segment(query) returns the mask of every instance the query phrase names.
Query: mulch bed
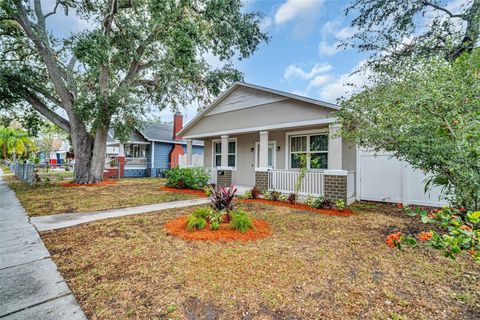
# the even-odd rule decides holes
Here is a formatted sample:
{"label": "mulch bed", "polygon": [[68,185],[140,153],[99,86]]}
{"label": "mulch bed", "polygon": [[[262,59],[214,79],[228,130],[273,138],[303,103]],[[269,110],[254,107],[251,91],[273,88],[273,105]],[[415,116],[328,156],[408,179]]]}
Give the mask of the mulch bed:
{"label": "mulch bed", "polygon": [[246,232],[244,233],[232,228],[229,224],[221,224],[219,230],[213,231],[209,229],[208,223],[203,230],[198,230],[188,231],[186,227],[188,216],[181,216],[169,221],[165,224],[168,234],[179,237],[185,240],[192,241],[218,241],[222,242],[245,241],[252,241],[270,236],[271,232],[269,225],[264,220],[252,219],[254,227]]}
{"label": "mulch bed", "polygon": [[172,192],[189,194],[194,195],[201,197],[206,197],[206,195],[204,191],[203,190],[187,189],[180,189],[171,187],[161,186],[160,189],[161,191]]}
{"label": "mulch bed", "polygon": [[347,208],[343,210],[333,209],[319,209],[313,208],[305,204],[298,203],[292,204],[286,202],[276,201],[264,199],[239,199],[236,201],[245,202],[254,202],[266,204],[276,206],[288,207],[294,209],[309,211],[314,213],[326,215],[339,216],[345,216],[343,217],[354,215],[353,211]]}
{"label": "mulch bed", "polygon": [[116,180],[105,180],[97,183],[87,184],[69,183],[62,183],[61,185],[64,187],[98,187],[115,184],[119,181]]}

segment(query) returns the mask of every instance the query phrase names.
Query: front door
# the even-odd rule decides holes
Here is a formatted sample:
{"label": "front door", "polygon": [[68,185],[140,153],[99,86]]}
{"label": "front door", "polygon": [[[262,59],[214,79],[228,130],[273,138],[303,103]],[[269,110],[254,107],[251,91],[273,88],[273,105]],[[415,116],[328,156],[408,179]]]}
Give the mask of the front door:
{"label": "front door", "polygon": [[[268,167],[271,168],[275,168],[275,156],[276,142],[274,141],[269,141],[268,150]],[[259,166],[259,153],[260,149],[259,146],[259,142],[256,142],[255,147],[255,167],[258,168]]]}

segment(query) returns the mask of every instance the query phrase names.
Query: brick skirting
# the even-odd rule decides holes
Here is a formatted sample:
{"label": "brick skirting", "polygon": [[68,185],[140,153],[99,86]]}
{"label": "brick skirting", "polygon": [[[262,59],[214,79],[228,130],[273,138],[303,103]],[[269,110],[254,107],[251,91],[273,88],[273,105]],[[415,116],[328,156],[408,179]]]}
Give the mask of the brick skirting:
{"label": "brick skirting", "polygon": [[261,191],[262,192],[268,191],[268,171],[255,171],[255,186],[259,188]]}
{"label": "brick skirting", "polygon": [[346,204],[347,198],[347,175],[325,175],[324,184],[324,194],[325,198],[332,200],[343,199]]}
{"label": "brick skirting", "polygon": [[[230,170],[217,170],[217,185],[218,185],[225,187],[229,187],[231,185],[232,181],[232,171]],[[224,172],[223,173],[223,174],[220,173]]]}

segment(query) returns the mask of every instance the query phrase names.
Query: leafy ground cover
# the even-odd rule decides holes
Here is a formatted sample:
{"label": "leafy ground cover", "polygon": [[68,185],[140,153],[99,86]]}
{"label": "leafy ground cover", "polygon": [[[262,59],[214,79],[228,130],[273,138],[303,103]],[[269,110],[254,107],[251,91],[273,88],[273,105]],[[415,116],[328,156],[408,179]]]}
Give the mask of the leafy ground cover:
{"label": "leafy ground cover", "polygon": [[272,236],[250,242],[190,242],[169,235],[164,224],[174,218],[191,214],[193,207],[95,222],[77,227],[42,234],[45,243],[88,317],[94,319],[187,319],[198,318],[241,319],[350,319],[355,318],[378,319],[474,319],[480,317],[480,266],[465,254],[454,260],[443,257],[440,251],[429,248],[406,248],[402,251],[389,248],[385,242],[386,236],[396,231],[421,230],[425,226],[393,206],[363,203],[349,207],[357,214],[347,217],[327,216],[285,207],[275,207],[259,203],[239,203],[237,207],[251,213],[253,219],[262,219],[270,225]]}
{"label": "leafy ground cover", "polygon": [[30,216],[36,216],[49,215],[63,213],[86,212],[128,207],[164,202],[189,199],[195,198],[196,196],[183,193],[165,192],[159,189],[165,184],[165,180],[158,178],[127,178],[119,180],[118,183],[92,187],[90,186],[73,187],[69,188],[63,186],[62,182],[39,183],[32,186],[21,182],[14,177],[7,177],[5,178],[9,185],[15,192],[20,201]]}

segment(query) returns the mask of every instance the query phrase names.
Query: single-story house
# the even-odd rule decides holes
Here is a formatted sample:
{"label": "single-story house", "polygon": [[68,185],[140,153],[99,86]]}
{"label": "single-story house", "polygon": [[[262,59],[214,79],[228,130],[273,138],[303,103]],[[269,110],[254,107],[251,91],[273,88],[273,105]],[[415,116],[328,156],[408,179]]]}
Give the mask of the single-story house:
{"label": "single-story house", "polygon": [[[357,150],[356,145],[335,135],[339,128],[336,122],[335,113],[338,109],[337,105],[267,88],[246,83],[236,82],[200,113],[179,132],[187,144],[187,149],[193,148],[195,140],[202,140],[204,144],[204,166],[211,170],[212,181],[220,185],[234,184],[245,187],[257,186],[263,190],[274,190],[286,193],[293,192],[299,173],[301,155],[309,155],[306,165],[308,170],[300,189],[300,195],[321,195],[331,199],[343,199],[350,204],[355,198],[355,177]],[[192,165],[191,158],[187,155],[187,165]]]}
{"label": "single-story house", "polygon": [[[187,142],[177,133],[182,129],[183,123],[183,115],[178,112],[174,114],[173,124],[148,122],[144,124],[141,128],[136,129],[132,132],[128,141],[122,143],[117,139],[115,139],[113,130],[109,131],[107,146],[107,157],[106,164],[108,168],[109,158],[115,158],[122,154],[125,158],[123,176],[128,177],[153,177],[162,176],[165,171],[171,168],[179,165],[179,156],[187,154]],[[191,150],[190,154],[195,154],[202,155],[204,149],[202,141],[194,140],[191,144]]]}

